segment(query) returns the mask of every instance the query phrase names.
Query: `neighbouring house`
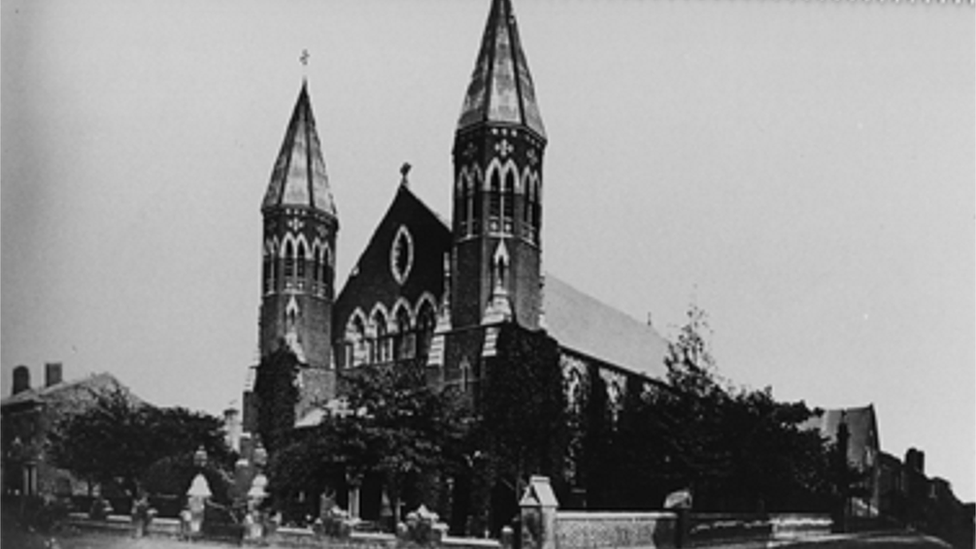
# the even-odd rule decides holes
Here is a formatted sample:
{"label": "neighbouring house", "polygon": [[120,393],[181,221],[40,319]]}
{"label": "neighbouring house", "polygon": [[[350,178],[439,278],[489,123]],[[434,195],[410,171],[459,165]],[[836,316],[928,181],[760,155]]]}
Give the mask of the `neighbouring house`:
{"label": "neighbouring house", "polygon": [[840,434],[846,430],[846,462],[856,477],[856,487],[859,493],[854,494],[847,509],[848,515],[856,517],[878,517],[880,508],[880,478],[882,459],[880,447],[877,417],[873,404],[867,406],[826,410],[818,417],[811,418],[805,425],[807,428],[818,429],[823,437],[835,446],[841,444]]}
{"label": "neighbouring house", "polygon": [[939,537],[958,547],[972,547],[974,534],[972,504],[964,504],[954,494],[949,482],[939,477],[928,477],[925,472],[925,453],[917,448],[908,448],[903,461],[880,449],[877,418],[874,405],[826,410],[818,417],[812,418],[804,425],[808,428],[818,429],[823,437],[836,447],[840,444],[842,431],[846,431],[846,462],[854,473],[855,488],[861,490],[851,497],[845,510],[850,522],[848,527],[911,527]]}
{"label": "neighbouring house", "polygon": [[101,373],[70,381],[63,381],[62,363],[47,363],[45,367],[44,385],[32,388],[30,370],[26,365],[14,368],[12,394],[0,400],[0,443],[2,447],[2,492],[4,496],[77,495],[88,493],[90,486],[74,478],[70,473],[51,464],[46,453],[46,444],[50,431],[63,416],[82,411],[93,403],[99,393],[118,389],[129,390],[110,374]]}

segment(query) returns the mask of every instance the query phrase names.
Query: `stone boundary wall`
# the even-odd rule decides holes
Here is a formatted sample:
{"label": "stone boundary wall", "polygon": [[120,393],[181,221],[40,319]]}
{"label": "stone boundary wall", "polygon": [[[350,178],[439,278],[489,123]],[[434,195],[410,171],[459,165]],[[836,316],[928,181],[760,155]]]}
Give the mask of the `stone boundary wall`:
{"label": "stone boundary wall", "polygon": [[735,542],[742,543],[753,541],[764,541],[772,538],[772,525],[767,516],[762,514],[730,513],[690,513],[687,532],[688,546],[695,547],[705,547]]}
{"label": "stone boundary wall", "polygon": [[[399,540],[392,534],[360,532],[354,532],[343,538],[330,537],[326,539],[308,528],[279,527],[263,539],[257,544],[299,548],[308,547],[338,549],[409,549],[408,545]],[[70,513],[66,520],[67,525],[83,530],[109,532],[122,536],[133,536],[134,527],[131,517],[127,515],[112,515],[100,520],[92,519],[85,513]],[[147,536],[179,539],[183,535],[179,519],[157,517],[151,521],[146,532]],[[488,539],[445,537],[440,544],[441,549],[502,549],[499,540]],[[205,534],[200,539],[209,539]],[[245,546],[252,542],[244,541]]]}
{"label": "stone boundary wall", "polygon": [[822,535],[832,534],[833,522],[829,515],[807,514],[777,514],[770,517],[773,526],[772,530],[773,538],[778,540],[803,538]]}
{"label": "stone boundary wall", "polygon": [[318,535],[308,528],[279,527],[274,533],[268,534],[263,543],[278,547],[312,547],[321,548],[326,546],[330,549],[394,549],[397,545],[397,539],[391,534],[385,534],[353,532],[348,537],[342,538],[329,537],[326,542],[324,536]]}
{"label": "stone boundary wall", "polygon": [[687,536],[689,547],[706,547],[727,544],[744,544],[755,543],[760,546],[773,541],[790,541],[830,534],[832,529],[832,521],[828,515],[788,513],[780,514],[710,513],[690,513]]}
{"label": "stone boundary wall", "polygon": [[687,530],[682,537],[678,529],[682,527],[677,512],[577,512],[557,511],[554,534],[556,549],[638,549],[686,547],[714,547],[728,544],[765,546],[768,542],[801,540],[831,533],[832,522],[828,515],[806,514],[749,514],[689,513],[687,521]]}
{"label": "stone boundary wall", "polygon": [[560,549],[614,549],[637,548],[643,549],[675,547],[677,515],[671,512],[579,512],[559,511],[556,515],[555,529],[556,547]]}

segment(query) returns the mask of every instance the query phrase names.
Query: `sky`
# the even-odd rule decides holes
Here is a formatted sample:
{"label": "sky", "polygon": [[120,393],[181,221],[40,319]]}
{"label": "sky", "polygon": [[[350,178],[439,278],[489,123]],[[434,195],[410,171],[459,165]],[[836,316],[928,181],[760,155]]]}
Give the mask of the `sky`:
{"label": "sky", "polygon": [[[947,478],[964,501],[976,497],[976,51],[973,5],[849,1],[591,0],[514,0],[515,12],[549,140],[544,167],[544,260],[547,271],[671,336],[692,302],[707,312],[719,374],[754,389],[771,386],[775,397],[827,408],[875,405],[882,449],[901,458],[910,446],[926,451],[926,473]],[[61,361],[68,379],[108,370],[148,401],[217,413],[240,402],[246,369],[257,360],[261,227],[260,204],[303,77],[307,80],[340,220],[336,281],[341,284],[394,196],[402,162],[411,162],[410,187],[445,218],[450,214],[452,138],[488,11],[489,0],[233,1],[196,2],[5,0],[0,4],[2,197],[0,389],[8,396],[14,366],[29,365],[35,384],[42,382],[44,362]],[[298,62],[303,48],[311,54],[307,67]]]}

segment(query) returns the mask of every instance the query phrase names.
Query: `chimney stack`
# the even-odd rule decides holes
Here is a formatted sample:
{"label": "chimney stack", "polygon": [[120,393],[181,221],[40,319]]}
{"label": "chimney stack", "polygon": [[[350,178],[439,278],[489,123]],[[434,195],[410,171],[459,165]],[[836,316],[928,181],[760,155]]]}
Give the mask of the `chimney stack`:
{"label": "chimney stack", "polygon": [[45,387],[50,387],[62,382],[62,363],[58,362],[45,363]]}
{"label": "chimney stack", "polygon": [[30,371],[28,367],[23,365],[20,365],[13,369],[13,383],[12,394],[15,395],[30,389]]}

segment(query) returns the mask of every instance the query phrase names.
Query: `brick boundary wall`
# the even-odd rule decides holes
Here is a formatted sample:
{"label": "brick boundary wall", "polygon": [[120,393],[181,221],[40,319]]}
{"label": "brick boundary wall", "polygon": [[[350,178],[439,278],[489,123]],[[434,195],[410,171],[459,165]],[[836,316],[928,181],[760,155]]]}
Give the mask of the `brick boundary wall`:
{"label": "brick boundary wall", "polygon": [[561,549],[608,549],[637,548],[641,549],[662,548],[673,548],[677,525],[677,514],[670,512],[575,512],[561,511],[556,513],[556,548]]}

